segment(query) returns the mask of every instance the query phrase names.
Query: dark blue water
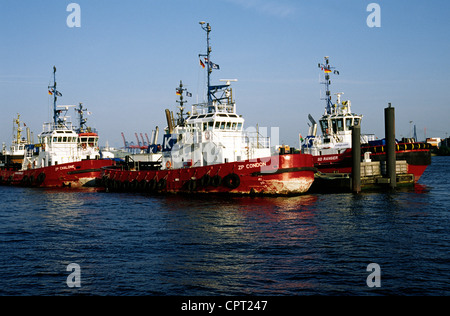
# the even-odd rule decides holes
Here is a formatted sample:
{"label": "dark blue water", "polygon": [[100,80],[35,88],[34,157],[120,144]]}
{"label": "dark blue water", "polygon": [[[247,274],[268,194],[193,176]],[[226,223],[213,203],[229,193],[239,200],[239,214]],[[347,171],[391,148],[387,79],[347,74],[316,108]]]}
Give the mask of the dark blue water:
{"label": "dark blue water", "polygon": [[[414,190],[383,193],[313,195],[285,198],[241,198],[168,196],[154,197],[137,194],[100,193],[93,191],[49,190],[9,187],[0,187],[0,295],[260,295],[450,295],[450,236],[449,232],[450,206],[450,157],[433,157],[433,161]],[[366,280],[371,272],[365,271],[370,263],[378,263],[381,271],[381,287],[368,287]],[[69,288],[66,281],[70,273],[65,269],[71,262],[80,266],[80,287]]]}

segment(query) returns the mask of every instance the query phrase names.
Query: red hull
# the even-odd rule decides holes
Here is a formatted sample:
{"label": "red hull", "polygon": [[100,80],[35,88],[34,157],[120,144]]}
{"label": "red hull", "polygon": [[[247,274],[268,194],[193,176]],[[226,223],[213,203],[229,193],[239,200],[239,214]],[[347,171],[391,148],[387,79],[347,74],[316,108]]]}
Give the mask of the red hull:
{"label": "red hull", "polygon": [[76,162],[34,169],[20,171],[8,170],[0,170],[0,184],[9,185],[14,185],[38,187],[76,187],[95,186],[97,179],[101,179],[102,167],[110,166],[114,164],[114,162],[110,160],[102,160],[84,160]]}
{"label": "red hull", "polygon": [[286,154],[288,155],[273,156],[266,159],[259,159],[199,167],[167,170],[148,170],[144,171],[130,170],[123,170],[119,167],[105,167],[102,179],[107,190],[118,191],[185,193],[197,192],[202,193],[262,194],[273,195],[295,195],[307,192],[314,180],[314,167],[311,155],[301,154]]}
{"label": "red hull", "polygon": [[[400,144],[396,153],[397,160],[406,160],[408,167],[407,173],[414,174],[415,182],[419,181],[420,178],[428,166],[431,162],[431,152],[427,149],[422,149],[419,147],[419,143],[411,143],[407,144]],[[351,149],[350,149],[341,154],[314,156],[313,159],[315,167],[321,172],[326,173],[352,173],[352,164]],[[373,146],[371,147],[362,147],[362,155],[365,152],[371,152],[370,158],[374,161],[385,161],[385,146]],[[401,150],[403,145],[406,150]],[[412,146],[417,146],[417,149]]]}

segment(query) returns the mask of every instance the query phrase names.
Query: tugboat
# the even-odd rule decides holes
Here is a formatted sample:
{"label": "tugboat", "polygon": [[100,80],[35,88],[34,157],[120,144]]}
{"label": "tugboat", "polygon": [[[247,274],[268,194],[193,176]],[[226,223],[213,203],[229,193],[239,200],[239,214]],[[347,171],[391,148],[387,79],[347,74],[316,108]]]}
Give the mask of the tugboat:
{"label": "tugboat", "polygon": [[231,85],[237,79],[224,79],[220,85],[210,85],[210,76],[213,69],[219,69],[218,65],[212,62],[210,58],[211,48],[209,44],[211,28],[209,23],[200,22],[202,28],[207,34],[207,49],[205,54],[199,54],[200,64],[207,72],[207,102],[194,104],[190,112],[184,113],[186,102],[183,98],[183,94],[190,95],[181,82],[175,92],[179,95],[177,119],[175,119],[172,111],[165,109],[167,122],[160,159],[155,163],[143,165],[137,162],[130,162],[112,167],[104,167],[103,180],[107,191],[124,191],[170,193],[213,193],[275,195],[295,195],[307,192],[314,180],[314,169],[312,155],[297,153],[271,154],[270,139],[255,132],[244,131],[244,118],[237,113]]}
{"label": "tugboat", "polygon": [[[351,173],[352,167],[352,134],[351,127],[361,125],[363,116],[352,113],[350,100],[341,101],[342,93],[336,93],[336,103],[332,102],[330,89],[331,81],[331,74],[339,75],[339,71],[330,65],[328,56],[324,57],[325,62],[317,64],[325,76],[323,83],[326,88],[326,94],[324,99],[326,103],[325,111],[318,123],[323,135],[317,135],[318,124],[310,114],[308,117],[311,123],[308,135],[302,142],[302,152],[313,155],[314,164],[318,171],[325,173]],[[402,139],[402,141],[397,141],[396,148],[396,156],[397,161],[406,161],[407,165],[407,173],[414,174],[414,181],[417,182],[427,167],[431,162],[431,157],[429,145],[425,143],[417,142],[411,139]],[[386,161],[385,143],[384,140],[376,140],[374,135],[361,135],[361,153],[365,160],[380,161]]]}
{"label": "tugboat", "polygon": [[84,117],[84,110],[81,103],[77,109],[80,123],[78,129],[74,128],[67,115],[68,109],[76,106],[57,106],[57,98],[63,96],[56,88],[56,66],[53,70],[54,85],[49,87],[49,94],[53,95],[53,122],[44,124],[43,132],[38,136],[39,142],[34,145],[29,136],[27,140],[21,139],[20,115],[15,121],[17,128],[17,134],[9,154],[5,149],[0,157],[0,184],[39,187],[81,187],[96,186],[97,180],[101,178],[101,168],[114,164],[112,160],[102,159],[98,144],[98,133],[93,129],[85,126],[87,121]]}

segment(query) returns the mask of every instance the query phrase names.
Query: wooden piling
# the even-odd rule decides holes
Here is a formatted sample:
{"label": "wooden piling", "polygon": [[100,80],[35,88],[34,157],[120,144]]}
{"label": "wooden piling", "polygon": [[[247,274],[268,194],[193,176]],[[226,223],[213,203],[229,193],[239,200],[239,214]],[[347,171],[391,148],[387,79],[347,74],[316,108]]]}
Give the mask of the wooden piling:
{"label": "wooden piling", "polygon": [[395,108],[392,107],[390,102],[389,105],[385,110],[385,129],[386,151],[386,176],[389,180],[389,188],[396,188],[396,163],[395,140]]}
{"label": "wooden piling", "polygon": [[355,193],[361,193],[361,156],[360,133],[360,126],[352,126],[352,191]]}

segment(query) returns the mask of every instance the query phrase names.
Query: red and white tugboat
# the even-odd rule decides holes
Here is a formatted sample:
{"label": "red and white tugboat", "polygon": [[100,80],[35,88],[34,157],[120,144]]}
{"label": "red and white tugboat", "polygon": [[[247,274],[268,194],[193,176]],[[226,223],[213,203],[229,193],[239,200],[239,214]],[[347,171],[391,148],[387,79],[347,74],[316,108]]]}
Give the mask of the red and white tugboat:
{"label": "red and white tugboat", "polygon": [[[302,152],[313,155],[314,164],[318,171],[325,173],[351,173],[352,165],[352,136],[351,127],[355,125],[360,125],[363,117],[352,112],[350,100],[341,101],[341,97],[344,93],[336,93],[337,101],[333,104],[329,87],[331,83],[330,74],[340,74],[336,69],[329,64],[329,57],[327,56],[324,63],[319,63],[319,68],[323,71],[325,80],[322,82],[326,87],[326,95],[324,99],[326,103],[326,109],[318,123],[323,135],[317,135],[317,131],[318,127],[316,122],[310,114],[309,119],[311,123],[308,135],[303,142],[302,147]],[[406,161],[407,165],[407,173],[414,174],[414,179],[416,183],[431,162],[431,155],[428,144],[419,142],[409,139],[404,139],[396,144],[396,156],[397,161]],[[363,156],[374,161],[386,161],[386,156],[384,140],[375,140],[374,135],[361,135],[361,152]]]}
{"label": "red and white tugboat", "polygon": [[57,97],[63,96],[56,88],[56,66],[53,70],[54,80],[54,85],[49,87],[49,92],[54,98],[53,122],[44,124],[43,132],[38,137],[38,143],[33,144],[31,139],[21,140],[21,130],[19,118],[15,121],[17,125],[17,135],[10,153],[4,152],[0,157],[0,184],[40,187],[75,187],[96,186],[96,181],[101,178],[101,168],[113,164],[113,160],[102,159],[98,144],[98,133],[93,129],[86,127],[86,120],[83,116],[85,110],[80,103],[77,112],[80,119],[79,129],[74,129],[67,115],[68,109],[76,106],[57,106]]}
{"label": "red and white tugboat", "polygon": [[168,124],[162,146],[162,152],[154,154],[160,156],[158,162],[149,164],[129,163],[121,166],[105,167],[103,181],[108,191],[123,191],[177,193],[218,193],[241,194],[292,195],[306,193],[314,180],[314,170],[312,156],[308,154],[271,154],[270,139],[257,133],[244,131],[244,118],[236,113],[236,104],[232,96],[231,82],[237,80],[225,80],[223,85],[210,85],[210,75],[213,69],[219,69],[218,65],[211,62],[210,55],[209,36],[211,26],[201,21],[201,25],[207,34],[207,54],[200,54],[200,64],[206,68],[208,81],[207,90],[207,102],[193,105],[191,112],[184,113],[183,93],[189,94],[180,82],[176,95],[180,95],[178,116],[175,120],[171,111],[166,109],[166,116]]}

